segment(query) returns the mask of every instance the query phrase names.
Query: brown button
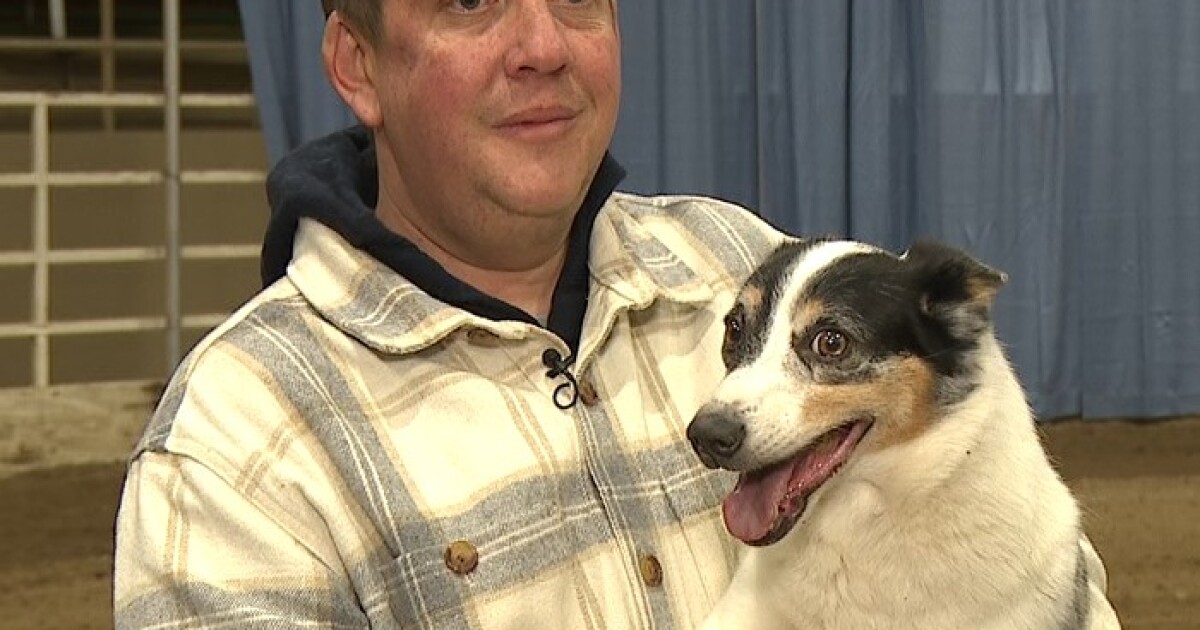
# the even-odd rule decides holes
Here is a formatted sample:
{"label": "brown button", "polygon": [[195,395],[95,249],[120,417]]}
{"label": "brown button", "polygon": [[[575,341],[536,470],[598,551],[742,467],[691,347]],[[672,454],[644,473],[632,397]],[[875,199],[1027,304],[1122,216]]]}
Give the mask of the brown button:
{"label": "brown button", "polygon": [[466,575],[470,573],[477,567],[479,558],[477,550],[470,542],[461,540],[451,543],[447,548],[444,555],[445,565],[454,573],[460,575]]}
{"label": "brown button", "polygon": [[488,330],[481,328],[472,328],[467,333],[467,340],[469,344],[484,347],[497,347],[500,343],[500,337],[496,334]]}
{"label": "brown button", "polygon": [[650,587],[657,587],[661,585],[663,580],[663,571],[659,561],[653,554],[644,554],[639,559],[639,570],[644,583]]}
{"label": "brown button", "polygon": [[578,381],[578,392],[580,401],[586,406],[591,407],[596,405],[599,401],[599,396],[592,381],[585,378]]}

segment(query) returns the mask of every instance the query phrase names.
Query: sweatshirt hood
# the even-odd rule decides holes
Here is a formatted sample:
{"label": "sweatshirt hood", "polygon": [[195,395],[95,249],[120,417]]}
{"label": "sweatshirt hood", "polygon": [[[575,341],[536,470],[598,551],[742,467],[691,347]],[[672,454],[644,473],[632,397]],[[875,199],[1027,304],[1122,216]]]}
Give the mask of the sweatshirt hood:
{"label": "sweatshirt hood", "polygon": [[[377,200],[377,167],[371,132],[361,125],[336,132],[306,144],[283,158],[267,177],[266,188],[271,214],[265,235],[261,255],[260,270],[264,287],[284,276],[291,258],[294,239],[300,217],[313,218],[351,239],[351,244],[361,248],[366,244],[360,241],[375,233],[374,207]],[[354,242],[355,234],[360,242]]]}
{"label": "sweatshirt hood", "polygon": [[[454,277],[405,238],[387,229],[374,214],[378,196],[377,164],[371,131],[360,125],[325,136],[302,146],[281,160],[267,178],[267,195],[272,211],[264,239],[261,257],[261,277],[266,286],[286,275],[300,218],[313,219],[337,232],[347,243],[371,255],[436,299],[488,319],[540,323],[525,312],[494,297],[482,293]],[[595,219],[626,171],[606,152],[571,226],[564,266],[554,291],[547,326],[574,349],[578,342],[588,294],[590,241]]]}

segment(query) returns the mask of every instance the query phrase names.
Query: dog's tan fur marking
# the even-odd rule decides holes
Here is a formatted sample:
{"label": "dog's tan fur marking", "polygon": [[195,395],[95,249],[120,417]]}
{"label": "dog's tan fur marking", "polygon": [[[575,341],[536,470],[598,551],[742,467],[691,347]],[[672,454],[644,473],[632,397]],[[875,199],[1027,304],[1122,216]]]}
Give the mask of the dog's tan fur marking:
{"label": "dog's tan fur marking", "polygon": [[827,309],[827,305],[823,302],[814,299],[804,301],[798,308],[794,310],[791,322],[793,332],[805,330],[814,324],[818,319]]}
{"label": "dog's tan fur marking", "polygon": [[971,302],[978,305],[985,306],[992,303],[1002,284],[1002,280],[998,281],[993,278],[985,276],[972,276],[966,279],[966,289],[968,294],[972,296]]}
{"label": "dog's tan fur marking", "polygon": [[867,386],[878,387],[878,395],[887,402],[873,430],[877,433],[871,443],[871,448],[881,450],[919,438],[933,424],[936,377],[929,365],[916,357],[906,357],[897,361],[895,366],[885,372],[882,379]]}
{"label": "dog's tan fur marking", "polygon": [[755,285],[747,285],[742,292],[739,300],[747,314],[755,313],[761,310],[765,301],[765,291],[763,287]]}
{"label": "dog's tan fur marking", "polygon": [[934,375],[927,365],[915,358],[902,358],[881,372],[880,377],[867,382],[832,385],[814,385],[807,397],[803,415],[805,423],[829,429],[854,419],[868,415],[874,418],[873,437],[862,445],[863,449],[880,450],[912,440],[920,436],[932,423],[934,388]]}

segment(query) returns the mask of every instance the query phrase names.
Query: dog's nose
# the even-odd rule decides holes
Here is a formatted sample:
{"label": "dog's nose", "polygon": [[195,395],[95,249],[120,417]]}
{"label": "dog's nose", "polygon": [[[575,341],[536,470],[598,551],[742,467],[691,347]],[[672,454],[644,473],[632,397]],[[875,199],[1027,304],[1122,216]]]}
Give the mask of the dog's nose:
{"label": "dog's nose", "polygon": [[725,465],[737,452],[743,444],[746,432],[745,424],[739,420],[733,410],[726,407],[711,409],[707,406],[699,411],[688,427],[687,436],[694,450],[705,465],[710,468],[716,468]]}

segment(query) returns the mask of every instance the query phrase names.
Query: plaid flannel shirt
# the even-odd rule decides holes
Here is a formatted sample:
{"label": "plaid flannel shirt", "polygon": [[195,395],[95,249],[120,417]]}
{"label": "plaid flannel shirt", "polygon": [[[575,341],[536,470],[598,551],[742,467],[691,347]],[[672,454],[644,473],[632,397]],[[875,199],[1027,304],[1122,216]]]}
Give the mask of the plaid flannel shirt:
{"label": "plaid flannel shirt", "polygon": [[562,341],[544,329],[521,322],[486,320],[437,301],[315,221],[302,220],[287,277],[262,292],[204,339],[181,365],[132,457],[118,520],[114,606],[117,627],[328,627],[533,629],[689,628],[699,624],[729,582],[736,552],[717,509],[733,479],[702,468],[685,441],[686,424],[725,371],[719,358],[723,316],[743,278],[783,236],[740,207],[691,196],[649,198],[616,193],[597,217],[591,247],[589,302],[575,366],[581,401],[565,411],[555,406],[552,392],[563,380],[548,378],[540,355],[550,347],[569,354]]}

